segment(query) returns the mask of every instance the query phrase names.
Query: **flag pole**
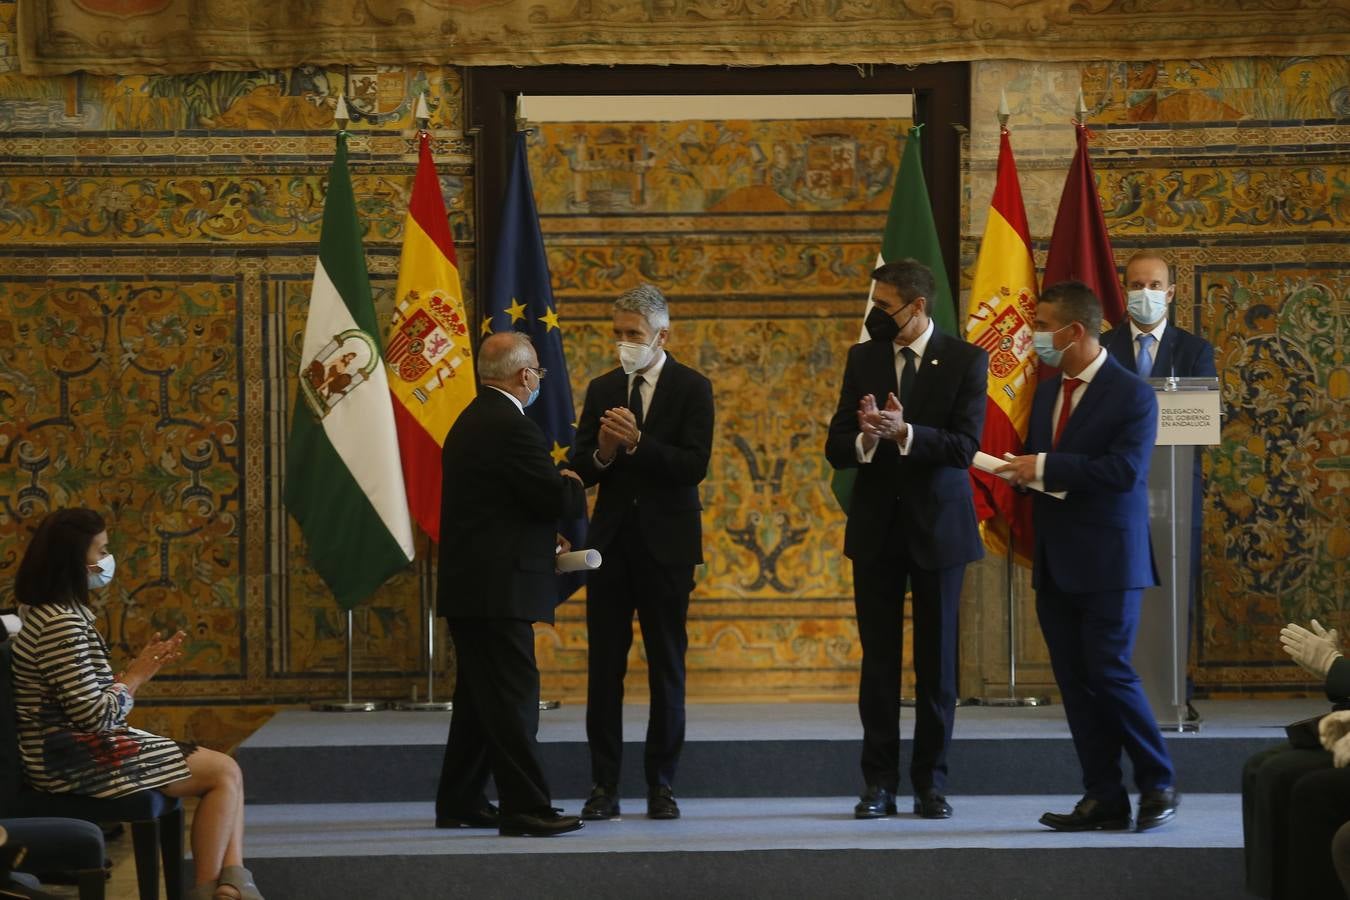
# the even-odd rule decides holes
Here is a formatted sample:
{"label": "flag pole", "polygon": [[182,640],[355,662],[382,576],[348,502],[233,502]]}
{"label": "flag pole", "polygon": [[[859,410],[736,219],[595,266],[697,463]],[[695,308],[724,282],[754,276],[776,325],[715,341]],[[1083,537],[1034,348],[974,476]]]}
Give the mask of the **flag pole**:
{"label": "flag pole", "polygon": [[333,712],[372,712],[384,709],[386,704],[381,701],[365,700],[359,701],[353,700],[353,638],[354,620],[353,611],[349,607],[346,611],[346,700],[323,701],[312,704],[311,709],[316,711]]}
{"label": "flag pole", "polygon": [[[1012,521],[1008,521],[1005,545],[1005,564],[1006,598],[1008,614],[1008,697],[991,697],[978,699],[978,705],[998,707],[1036,707],[1050,704],[1047,696],[1035,696],[1019,697],[1017,689],[1017,613],[1014,586],[1014,558],[1015,532]],[[1005,89],[1001,89],[1001,95],[998,116],[1000,134],[1007,133],[1010,114]]]}

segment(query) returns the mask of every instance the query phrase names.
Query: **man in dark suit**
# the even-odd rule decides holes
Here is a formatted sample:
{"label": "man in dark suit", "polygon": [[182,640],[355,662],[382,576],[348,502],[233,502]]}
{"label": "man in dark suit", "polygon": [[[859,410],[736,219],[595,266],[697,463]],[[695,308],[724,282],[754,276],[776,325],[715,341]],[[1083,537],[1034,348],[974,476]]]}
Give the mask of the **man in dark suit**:
{"label": "man in dark suit", "polygon": [[[482,389],[451,427],[443,446],[443,484],[437,613],[446,618],[456,650],[457,672],[453,713],[436,801],[437,828],[496,827],[503,836],[550,836],[581,828],[580,819],[555,812],[537,751],[539,687],[532,622],[552,622],[558,597],[554,558],[561,544],[556,528],[560,520],[579,517],[584,511],[584,489],[576,473],[555,468],[539,428],[522,412],[536,397],[544,373],[527,335],[508,332],[489,336],[481,345],[477,363]],[[501,812],[488,803],[484,790],[490,773],[496,785]]]}
{"label": "man in dark suit", "polygon": [[685,733],[685,683],[686,623],[695,567],[702,562],[700,483],[707,475],[713,432],[714,406],[710,381],[666,352],[670,323],[667,301],[656,287],[644,283],[620,296],[614,304],[613,331],[621,366],[593,379],[586,392],[572,463],[587,486],[600,485],[587,539],[604,557],[603,567],[589,575],[587,593],[588,660],[587,731],[594,788],[582,811],[583,819],[606,820],[620,815],[618,791],[621,764],[623,687],[635,611],[639,620],[648,666],[650,709],[644,756],[648,817],[673,820],[681,815],[672,788]]}
{"label": "man in dark suit", "polygon": [[988,358],[983,349],[936,331],[929,312],[935,289],[931,271],[910,259],[886,264],[872,273],[874,306],[865,323],[871,339],[850,348],[837,409],[829,425],[825,454],[835,469],[858,468],[845,532],[844,553],[852,562],[856,613],[863,654],[858,707],[865,734],[860,765],[866,787],[854,812],[859,819],[895,815],[900,763],[899,711],[905,586],[908,579],[912,598],[916,691],[914,746],[910,769],[915,812],[926,818],[949,818],[952,811],[944,796],[957,693],[958,610],[965,565],[983,556],[968,469],[979,446],[986,406]]}
{"label": "man in dark suit", "polygon": [[[1125,280],[1129,326],[1114,328],[1102,341],[1108,352],[1129,371],[1144,377],[1213,377],[1217,375],[1214,349],[1209,342],[1169,322],[1167,318],[1176,293],[1169,262],[1157,252],[1144,250],[1135,253],[1127,262]],[[1200,576],[1200,551],[1203,501],[1202,454],[1195,453],[1192,483],[1191,576],[1189,588],[1187,650],[1189,655]],[[1187,718],[1199,720],[1192,704],[1193,682],[1188,671],[1186,683]]]}
{"label": "man in dark suit", "polygon": [[1130,757],[1140,795],[1137,826],[1141,832],[1172,820],[1178,803],[1171,760],[1131,659],[1143,589],[1158,584],[1148,525],[1148,470],[1157,430],[1158,407],[1150,386],[1126,370],[1099,345],[1102,317],[1101,300],[1084,284],[1072,281],[1050,286],[1038,298],[1034,344],[1041,361],[1060,368],[1060,374],[1038,386],[1028,427],[1027,454],[1013,458],[1000,472],[1017,484],[1068,493],[1063,499],[1036,492],[1033,507],[1035,538],[1033,576],[1038,615],[1082,771],[1085,794],[1070,814],[1046,813],[1039,822],[1058,831],[1121,830],[1131,827],[1131,808],[1120,765],[1122,748]]}

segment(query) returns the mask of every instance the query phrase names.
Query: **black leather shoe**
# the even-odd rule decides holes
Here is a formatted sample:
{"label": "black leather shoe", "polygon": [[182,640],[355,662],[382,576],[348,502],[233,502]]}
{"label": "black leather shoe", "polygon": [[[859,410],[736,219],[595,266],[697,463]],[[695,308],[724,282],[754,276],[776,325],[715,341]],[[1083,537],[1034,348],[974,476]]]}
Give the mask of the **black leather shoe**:
{"label": "black leather shoe", "polygon": [[498,828],[500,836],[531,837],[551,837],[579,830],[584,826],[579,817],[560,815],[551,809],[547,812],[502,814],[499,819]]}
{"label": "black leather shoe", "polygon": [[620,816],[620,806],[616,787],[598,784],[593,787],[592,791],[581,812],[581,819],[589,821],[599,821],[612,819]]}
{"label": "black leather shoe", "polygon": [[945,798],[933,788],[929,788],[916,795],[914,799],[914,813],[926,819],[944,819],[951,818],[953,812],[952,808]]}
{"label": "black leather shoe", "polygon": [[894,791],[878,786],[868,785],[854,808],[854,818],[859,819],[869,819],[882,818],[896,814],[897,810]]}
{"label": "black leather shoe", "polygon": [[436,827],[446,829],[473,828],[498,828],[499,816],[499,809],[491,803],[486,803],[483,807],[466,813],[444,816],[436,816]]}
{"label": "black leather shoe", "polygon": [[672,787],[665,785],[649,788],[647,800],[647,815],[649,819],[666,820],[671,820],[680,818],[681,813],[674,797]]}
{"label": "black leather shoe", "polygon": [[1140,798],[1137,819],[1137,831],[1146,831],[1168,823],[1174,819],[1181,798],[1173,787],[1144,792]]}
{"label": "black leather shoe", "polygon": [[1040,824],[1057,831],[1068,832],[1077,832],[1095,830],[1128,830],[1131,825],[1130,807],[1127,799],[1122,802],[1108,804],[1091,797],[1085,797],[1076,804],[1072,813],[1064,814],[1048,812],[1042,815],[1039,820]]}

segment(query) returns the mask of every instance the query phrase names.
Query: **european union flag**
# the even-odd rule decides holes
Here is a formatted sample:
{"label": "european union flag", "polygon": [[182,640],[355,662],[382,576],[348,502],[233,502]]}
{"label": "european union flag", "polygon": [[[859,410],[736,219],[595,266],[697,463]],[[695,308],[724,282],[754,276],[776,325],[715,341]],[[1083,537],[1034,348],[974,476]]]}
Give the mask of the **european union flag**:
{"label": "european union flag", "polygon": [[[498,239],[487,307],[488,313],[481,326],[483,335],[512,328],[530,335],[542,367],[549,371],[540,386],[540,396],[524,411],[542,429],[556,465],[564,466],[574,442],[576,414],[564,355],[560,329],[526,155],[525,133],[517,133],[512,163],[508,175],[501,228]],[[587,524],[585,517],[563,524],[560,530],[576,550],[584,547]],[[584,580],[580,574],[561,575],[559,603],[575,592]]]}

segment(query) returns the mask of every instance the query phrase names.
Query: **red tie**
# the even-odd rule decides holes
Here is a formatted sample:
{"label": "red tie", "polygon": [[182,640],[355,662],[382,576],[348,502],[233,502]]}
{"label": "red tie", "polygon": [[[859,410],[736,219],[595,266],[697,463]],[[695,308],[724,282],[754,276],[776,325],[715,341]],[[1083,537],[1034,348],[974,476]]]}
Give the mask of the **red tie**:
{"label": "red tie", "polygon": [[1063,394],[1060,413],[1057,421],[1052,444],[1052,448],[1057,446],[1063,430],[1072,412],[1072,398],[1079,385],[1083,383],[1081,379],[1073,378],[1066,378],[1062,380]]}

